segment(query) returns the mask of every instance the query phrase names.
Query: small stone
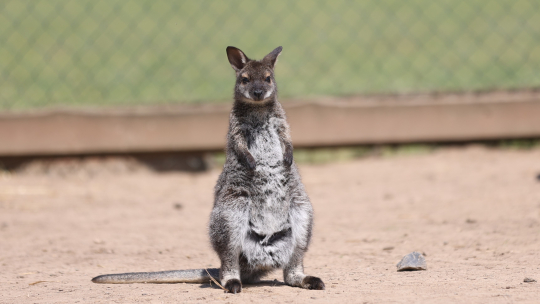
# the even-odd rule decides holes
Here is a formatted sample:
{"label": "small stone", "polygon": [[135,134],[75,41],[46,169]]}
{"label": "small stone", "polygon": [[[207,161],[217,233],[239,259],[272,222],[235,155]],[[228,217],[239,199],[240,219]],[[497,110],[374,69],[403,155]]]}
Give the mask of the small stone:
{"label": "small stone", "polygon": [[392,246],[387,246],[389,247],[384,247],[383,250],[386,251],[390,251],[394,249],[394,247]]}
{"label": "small stone", "polygon": [[427,265],[424,257],[421,253],[417,252],[413,252],[403,257],[401,261],[396,265],[397,267],[397,271],[408,271],[427,270]]}
{"label": "small stone", "polygon": [[180,210],[184,207],[183,206],[182,204],[177,202],[178,203],[174,203],[173,205],[174,209],[179,210]]}
{"label": "small stone", "polygon": [[477,221],[473,219],[466,219],[466,223],[469,224],[473,224],[477,223]]}
{"label": "small stone", "polygon": [[526,277],[523,281],[523,282],[527,283],[531,283],[538,282],[534,279]]}

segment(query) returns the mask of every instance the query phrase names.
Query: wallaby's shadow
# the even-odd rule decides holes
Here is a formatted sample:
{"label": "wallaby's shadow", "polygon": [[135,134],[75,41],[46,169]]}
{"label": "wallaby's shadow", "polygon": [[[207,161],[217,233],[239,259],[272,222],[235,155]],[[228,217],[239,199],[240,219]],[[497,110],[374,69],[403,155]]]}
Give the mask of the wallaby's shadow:
{"label": "wallaby's shadow", "polygon": [[[242,287],[244,289],[249,289],[255,287],[273,287],[288,286],[283,282],[275,280],[261,280],[261,281],[257,283],[247,284],[243,284]],[[203,289],[207,288],[220,289],[222,288],[220,287],[213,282],[210,284],[203,284],[198,288],[203,288]]]}

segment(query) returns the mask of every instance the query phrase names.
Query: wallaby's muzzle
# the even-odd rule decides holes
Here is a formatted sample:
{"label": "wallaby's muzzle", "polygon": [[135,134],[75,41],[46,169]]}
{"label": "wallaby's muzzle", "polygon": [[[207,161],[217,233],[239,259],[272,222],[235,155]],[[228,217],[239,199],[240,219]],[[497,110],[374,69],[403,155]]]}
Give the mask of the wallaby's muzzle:
{"label": "wallaby's muzzle", "polygon": [[254,100],[259,101],[263,99],[263,95],[264,91],[262,90],[255,90],[252,92],[254,99]]}

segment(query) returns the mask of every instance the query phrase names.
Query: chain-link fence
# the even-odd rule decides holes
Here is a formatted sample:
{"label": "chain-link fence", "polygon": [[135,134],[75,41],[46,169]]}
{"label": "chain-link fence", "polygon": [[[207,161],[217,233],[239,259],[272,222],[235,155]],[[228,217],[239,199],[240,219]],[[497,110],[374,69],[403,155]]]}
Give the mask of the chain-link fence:
{"label": "chain-link fence", "polygon": [[227,45],[242,48],[250,58],[260,58],[279,45],[285,47],[276,70],[281,98],[360,94],[529,88],[540,86],[540,0],[442,0],[314,1],[310,0],[236,1],[77,0],[0,0],[0,110],[57,105],[95,105],[148,104],[231,100],[234,75],[224,52]]}

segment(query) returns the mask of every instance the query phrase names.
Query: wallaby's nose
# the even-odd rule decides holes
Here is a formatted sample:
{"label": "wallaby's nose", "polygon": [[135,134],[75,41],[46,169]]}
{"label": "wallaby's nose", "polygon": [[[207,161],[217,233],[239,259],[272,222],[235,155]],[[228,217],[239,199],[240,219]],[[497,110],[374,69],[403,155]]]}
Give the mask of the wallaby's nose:
{"label": "wallaby's nose", "polygon": [[261,99],[263,92],[262,90],[256,90],[254,91],[253,92],[253,93],[257,100],[261,100],[262,98]]}

